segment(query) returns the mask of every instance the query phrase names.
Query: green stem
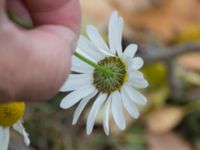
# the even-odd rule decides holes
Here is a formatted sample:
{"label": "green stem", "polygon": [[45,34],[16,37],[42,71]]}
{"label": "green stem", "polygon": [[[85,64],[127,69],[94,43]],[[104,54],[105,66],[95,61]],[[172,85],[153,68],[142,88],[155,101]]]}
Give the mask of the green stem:
{"label": "green stem", "polygon": [[[79,53],[75,51],[74,54],[74,55],[86,63],[90,65],[96,69],[102,71],[104,73],[109,74],[111,73],[110,70],[103,67],[88,59]],[[8,17],[13,21],[19,25],[27,29],[32,29],[33,27],[33,25],[25,21],[19,17],[17,16],[13,13],[9,11],[7,11]]]}
{"label": "green stem", "polygon": [[25,21],[11,12],[9,11],[7,11],[8,17],[13,21],[19,25],[27,29],[32,29],[33,27],[33,25]]}
{"label": "green stem", "polygon": [[107,74],[111,73],[110,70],[107,69],[103,67],[88,59],[79,53],[75,51],[74,54],[74,55],[86,63],[90,65],[96,69],[102,71],[102,72]]}

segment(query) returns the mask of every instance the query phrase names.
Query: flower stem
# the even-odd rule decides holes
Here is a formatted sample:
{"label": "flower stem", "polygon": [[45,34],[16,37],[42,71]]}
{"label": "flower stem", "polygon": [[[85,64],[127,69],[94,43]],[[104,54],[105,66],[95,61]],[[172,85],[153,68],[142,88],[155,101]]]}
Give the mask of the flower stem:
{"label": "flower stem", "polygon": [[33,25],[32,24],[27,22],[14,14],[10,11],[7,11],[8,17],[13,21],[19,25],[27,29],[32,29],[33,27]]}
{"label": "flower stem", "polygon": [[[110,74],[111,73],[109,69],[105,68],[94,62],[85,57],[79,53],[75,51],[74,54],[74,55],[86,63],[90,65],[96,69],[100,71],[101,71],[106,74]],[[33,27],[33,25],[29,23],[17,16],[13,13],[9,11],[7,11],[8,17],[13,21],[19,25],[27,29],[32,29]]]}
{"label": "flower stem", "polygon": [[75,51],[74,54],[74,55],[86,63],[90,65],[96,69],[102,71],[102,72],[107,74],[111,73],[110,70],[107,69],[99,65],[85,57],[79,53]]}

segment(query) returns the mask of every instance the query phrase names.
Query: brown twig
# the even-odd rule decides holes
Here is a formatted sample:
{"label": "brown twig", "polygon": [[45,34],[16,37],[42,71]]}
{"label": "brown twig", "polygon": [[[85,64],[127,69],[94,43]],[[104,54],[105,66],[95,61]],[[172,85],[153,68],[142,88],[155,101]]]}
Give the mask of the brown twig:
{"label": "brown twig", "polygon": [[193,52],[197,51],[200,52],[200,43],[185,43],[187,44],[182,44],[166,48],[162,50],[159,50],[163,52],[158,53],[160,52],[158,51],[157,55],[147,56],[148,55],[143,56],[143,58],[146,64],[152,63],[158,61],[168,61],[166,60],[171,59],[171,61],[174,57],[182,55],[186,53]]}

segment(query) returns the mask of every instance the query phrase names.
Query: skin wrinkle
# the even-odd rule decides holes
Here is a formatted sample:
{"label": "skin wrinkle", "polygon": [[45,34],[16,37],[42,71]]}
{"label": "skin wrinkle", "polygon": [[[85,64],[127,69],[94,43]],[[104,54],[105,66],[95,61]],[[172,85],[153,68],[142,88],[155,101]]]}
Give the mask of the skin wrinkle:
{"label": "skin wrinkle", "polygon": [[[11,3],[15,0],[9,0],[6,6],[20,16],[27,16],[23,8],[23,13],[18,11],[22,9],[15,7],[22,7],[26,6],[29,11],[32,20],[35,25],[37,25],[33,30],[22,30],[13,26],[9,20],[0,22],[0,27],[4,23],[7,27],[7,31],[13,31],[5,34],[13,37],[5,37],[2,33],[2,27],[0,30],[0,37],[4,38],[4,42],[0,39],[0,67],[4,63],[10,64],[11,73],[5,68],[0,68],[0,72],[4,72],[0,76],[0,88],[3,87],[7,93],[12,93],[2,97],[0,92],[0,101],[18,99],[28,101],[43,100],[48,99],[54,95],[66,79],[67,75],[70,71],[71,59],[71,54],[75,47],[76,41],[78,37],[80,28],[80,6],[77,0],[59,0],[55,1],[39,0],[32,1],[24,0],[25,1],[16,0],[16,2],[24,2],[25,5]],[[40,6],[45,5],[46,2],[54,4],[60,1],[64,2],[67,4],[60,9],[49,12],[35,13],[42,9],[30,4],[36,3]],[[31,6],[35,8],[33,14],[30,10]],[[1,77],[7,77],[5,83]],[[6,53],[2,53],[4,49],[6,49]],[[2,10],[2,6],[0,6],[0,10]],[[28,7],[27,5],[32,5]]]}

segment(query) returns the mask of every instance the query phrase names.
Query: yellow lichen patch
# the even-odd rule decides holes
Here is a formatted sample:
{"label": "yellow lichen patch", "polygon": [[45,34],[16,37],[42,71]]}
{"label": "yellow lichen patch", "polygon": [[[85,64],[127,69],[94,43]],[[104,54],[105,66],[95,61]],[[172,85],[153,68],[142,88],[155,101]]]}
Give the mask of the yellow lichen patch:
{"label": "yellow lichen patch", "polygon": [[13,125],[14,124],[19,120],[21,119],[23,115],[25,110],[25,106],[24,102],[12,102],[10,103],[4,103],[0,104],[0,126],[8,127]]}

